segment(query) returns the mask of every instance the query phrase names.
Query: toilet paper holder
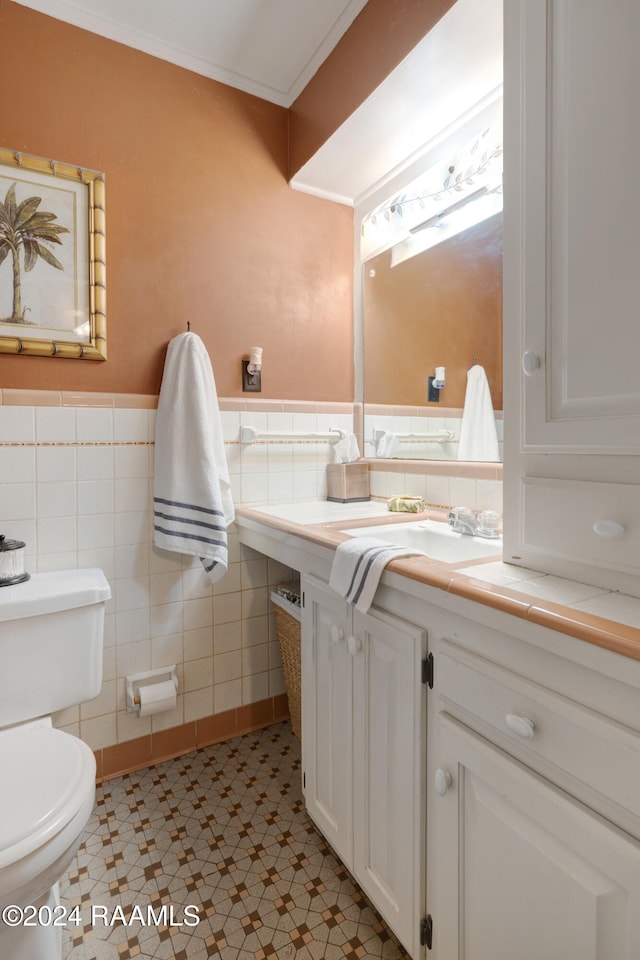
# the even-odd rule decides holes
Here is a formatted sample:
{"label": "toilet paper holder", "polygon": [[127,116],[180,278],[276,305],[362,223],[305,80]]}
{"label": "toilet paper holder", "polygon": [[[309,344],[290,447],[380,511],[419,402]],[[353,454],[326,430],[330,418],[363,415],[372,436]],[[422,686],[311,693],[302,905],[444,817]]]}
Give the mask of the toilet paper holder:
{"label": "toilet paper holder", "polygon": [[170,666],[132,675],[125,676],[126,702],[127,713],[139,712],[141,703],[140,687],[145,687],[169,681],[173,682],[176,693],[178,689],[178,679],[176,669],[176,664]]}

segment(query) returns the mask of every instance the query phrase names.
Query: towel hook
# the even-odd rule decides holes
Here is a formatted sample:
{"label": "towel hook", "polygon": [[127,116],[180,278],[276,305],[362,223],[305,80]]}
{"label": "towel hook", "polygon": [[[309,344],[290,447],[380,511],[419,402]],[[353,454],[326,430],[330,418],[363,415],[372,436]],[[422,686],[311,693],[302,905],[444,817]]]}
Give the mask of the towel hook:
{"label": "towel hook", "polygon": [[190,332],[191,325],[191,321],[188,320],[187,323],[187,332]]}

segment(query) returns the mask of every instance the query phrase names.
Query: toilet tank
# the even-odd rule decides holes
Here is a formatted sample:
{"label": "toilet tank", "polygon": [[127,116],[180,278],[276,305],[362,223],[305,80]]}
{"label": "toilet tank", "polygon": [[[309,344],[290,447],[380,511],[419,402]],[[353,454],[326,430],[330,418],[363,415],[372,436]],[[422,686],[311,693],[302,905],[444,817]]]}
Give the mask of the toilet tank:
{"label": "toilet tank", "polygon": [[101,687],[105,604],[112,594],[102,569],[79,569],[33,574],[29,581],[0,588],[0,727],[47,715],[97,697]]}

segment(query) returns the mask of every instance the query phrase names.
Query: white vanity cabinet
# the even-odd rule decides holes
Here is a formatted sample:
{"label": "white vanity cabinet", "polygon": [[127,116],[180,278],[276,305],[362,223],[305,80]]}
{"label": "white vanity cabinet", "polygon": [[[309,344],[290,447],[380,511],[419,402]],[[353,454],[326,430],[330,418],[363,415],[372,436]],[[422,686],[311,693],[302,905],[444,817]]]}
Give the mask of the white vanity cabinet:
{"label": "white vanity cabinet", "polygon": [[[428,908],[433,917],[433,957],[439,960],[514,960],[611,960],[631,960],[640,950],[640,733],[592,708],[605,706],[618,685],[604,679],[605,693],[598,704],[597,676],[592,677],[590,706],[575,702],[572,690],[563,692],[562,665],[558,658],[530,649],[516,650],[512,666],[486,658],[484,640],[491,636],[468,620],[438,614],[437,637],[431,631],[435,682],[429,717],[430,729],[428,784],[429,824]],[[623,713],[639,693],[620,687]],[[560,669],[554,677],[549,671],[556,661]],[[515,671],[519,664],[527,675]]]}
{"label": "white vanity cabinet", "polygon": [[435,956],[448,960],[489,957],[493,960],[591,960],[632,959],[640,954],[640,848],[592,811],[445,713],[440,719],[441,774],[451,778],[445,795],[436,797],[438,832],[429,839],[438,848],[439,868],[435,882],[441,904],[435,931]]}
{"label": "white vanity cabinet", "polygon": [[633,188],[640,148],[640,126],[633,121],[640,82],[640,59],[636,51],[640,34],[640,4],[635,0],[618,0],[614,7],[599,0],[510,0],[505,5],[505,188],[504,221],[505,555],[540,570],[640,595],[640,531],[637,520],[640,503],[640,403],[638,303],[640,299],[639,241],[640,193]]}
{"label": "white vanity cabinet", "polygon": [[335,851],[350,869],[353,865],[353,658],[347,650],[347,639],[350,634],[350,620],[346,603],[334,592],[309,579],[301,583],[304,600],[302,615],[302,724],[303,786],[307,808],[314,821]]}
{"label": "white vanity cabinet", "polygon": [[343,860],[374,905],[413,957],[420,955],[420,922],[424,914],[425,842],[426,685],[422,682],[422,663],[426,653],[426,631],[379,611],[363,614],[350,607],[321,580],[303,577],[302,651],[303,757],[304,790],[308,813]]}
{"label": "white vanity cabinet", "polygon": [[[326,583],[332,558],[289,538],[286,559],[302,563],[303,786],[308,811],[413,959],[426,960],[635,960],[640,956],[640,662],[543,625],[517,605],[518,616],[465,595],[459,580],[448,591],[393,572],[384,575],[376,595],[376,606],[364,616],[343,601]],[[249,544],[285,561],[276,542],[255,539]],[[603,620],[601,641],[616,643]]]}

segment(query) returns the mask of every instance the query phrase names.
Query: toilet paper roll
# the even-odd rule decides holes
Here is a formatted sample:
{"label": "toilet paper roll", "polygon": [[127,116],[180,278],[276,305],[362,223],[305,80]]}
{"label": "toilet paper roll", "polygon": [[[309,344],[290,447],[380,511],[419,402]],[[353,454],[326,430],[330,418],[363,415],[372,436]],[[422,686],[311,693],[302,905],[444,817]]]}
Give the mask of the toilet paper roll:
{"label": "toilet paper roll", "polygon": [[157,714],[175,708],[177,701],[177,692],[174,680],[170,679],[157,683],[144,685],[139,687],[140,705],[140,717],[145,717]]}

